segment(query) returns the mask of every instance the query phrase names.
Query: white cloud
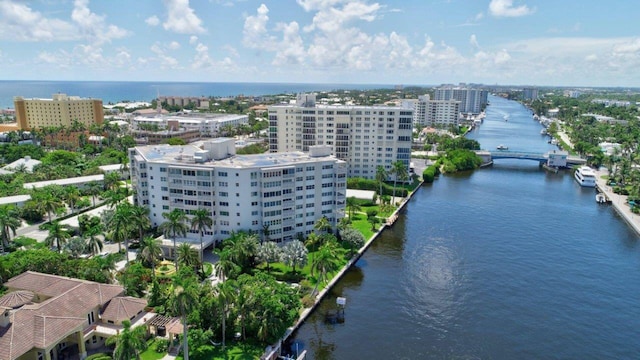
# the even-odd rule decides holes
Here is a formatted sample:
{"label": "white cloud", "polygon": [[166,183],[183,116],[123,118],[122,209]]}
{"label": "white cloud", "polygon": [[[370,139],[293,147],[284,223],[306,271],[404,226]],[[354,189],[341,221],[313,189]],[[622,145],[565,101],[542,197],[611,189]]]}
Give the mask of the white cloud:
{"label": "white cloud", "polygon": [[[35,11],[28,6],[24,4],[10,0],[2,0],[0,4],[0,38],[21,41],[56,41],[87,40],[99,44],[127,36],[129,32],[112,24],[106,24],[105,16],[98,15],[89,10],[89,0],[75,0],[71,15],[71,21],[45,17],[39,12]],[[51,58],[45,55],[43,59]]]}
{"label": "white cloud", "polygon": [[181,46],[180,43],[176,42],[177,41],[172,41],[168,46],[169,49],[174,50],[180,49]]}
{"label": "white cloud", "polygon": [[598,56],[595,54],[589,54],[583,59],[588,62],[594,62],[598,60]]}
{"label": "white cloud", "polygon": [[224,45],[222,48],[223,50],[231,56],[236,58],[240,56],[238,51],[237,50],[237,49],[230,45]]}
{"label": "white cloud", "polygon": [[160,20],[157,16],[153,15],[145,20],[145,23],[150,26],[152,26],[154,27],[159,25],[160,24]]}
{"label": "white cloud", "polygon": [[238,71],[238,69],[236,65],[229,57],[225,57],[222,61],[217,61],[210,56],[208,47],[202,43],[198,43],[195,49],[196,53],[190,67],[195,70],[208,70],[217,71],[218,74],[226,73],[230,73]]}
{"label": "white cloud", "polygon": [[191,36],[190,36],[189,40],[189,44],[191,45],[195,44],[198,40],[198,37],[194,35],[193,35]]}
{"label": "white cloud", "polygon": [[484,18],[484,14],[485,13],[481,12],[477,14],[476,13],[475,20],[478,21]]}
{"label": "white cloud", "polygon": [[243,31],[243,39],[242,41],[244,45],[250,48],[262,48],[269,47],[268,43],[274,40],[267,36],[268,32],[266,26],[269,19],[268,15],[269,11],[268,7],[264,4],[261,4],[257,10],[257,15],[246,16]]}
{"label": "white cloud", "polygon": [[177,59],[166,54],[164,49],[159,45],[161,44],[156,43],[151,46],[150,49],[156,56],[156,59],[160,64],[163,68],[169,68],[173,69],[178,68],[179,63]]}
{"label": "white cloud", "polygon": [[507,51],[508,50],[502,49],[496,53],[494,59],[494,63],[497,65],[501,65],[506,63],[510,61],[511,57]]}
{"label": "white cloud", "polygon": [[294,21],[288,24],[279,23],[276,29],[283,32],[283,39],[281,43],[278,47],[278,50],[273,61],[273,65],[299,64],[303,63],[306,55],[303,41],[299,34],[299,26],[297,22]]}
{"label": "white cloud", "polygon": [[181,34],[189,34],[204,33],[205,29],[203,28],[201,19],[196,15],[194,11],[189,5],[189,0],[164,0],[167,12],[167,18],[163,25],[165,30]]}
{"label": "white cloud", "polygon": [[7,39],[15,41],[64,41],[78,39],[79,35],[73,25],[69,22],[58,19],[49,19],[21,2],[5,0],[0,2],[0,39]]}
{"label": "white cloud", "polygon": [[[346,24],[355,20],[362,20],[370,22],[377,18],[377,12],[381,9],[381,5],[377,3],[369,4],[361,0],[350,1],[344,4],[336,0],[328,0],[324,1],[318,0],[308,0],[303,8],[307,11],[318,10],[314,17],[311,25],[305,27],[304,30],[308,32],[312,31],[317,28],[322,31],[329,32],[334,32],[340,29]],[[343,6],[341,7],[333,6],[338,4]]]}
{"label": "white cloud", "polygon": [[121,38],[128,35],[127,31],[114,25],[105,24],[105,17],[94,13],[88,8],[89,0],[75,0],[71,16],[72,20],[79,26],[81,32],[94,42],[100,43],[109,42],[113,39]]}
{"label": "white cloud", "polygon": [[343,1],[344,0],[296,0],[299,5],[307,12],[324,8],[328,8]]}
{"label": "white cloud", "polygon": [[469,42],[473,49],[477,49],[480,48],[479,44],[477,40],[477,38],[475,34],[471,34]]}
{"label": "white cloud", "polygon": [[530,8],[526,5],[514,6],[513,4],[513,0],[491,0],[489,7],[489,13],[496,17],[518,17],[528,15],[533,13],[535,9]]}

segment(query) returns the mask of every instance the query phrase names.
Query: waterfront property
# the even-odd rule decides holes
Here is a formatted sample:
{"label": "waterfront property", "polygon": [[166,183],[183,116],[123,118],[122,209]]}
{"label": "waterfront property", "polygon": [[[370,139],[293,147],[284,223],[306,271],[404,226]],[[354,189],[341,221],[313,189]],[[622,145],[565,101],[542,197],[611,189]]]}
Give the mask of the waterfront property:
{"label": "waterfront property", "polygon": [[105,344],[105,340],[122,330],[122,322],[128,319],[134,327],[143,325],[156,315],[144,310],[147,304],[146,300],[127,296],[123,286],[105,284],[59,276],[28,271],[10,279],[4,284],[9,291],[0,299],[0,359],[13,360],[58,360],[75,356],[81,359],[86,358],[88,350],[101,348]]}
{"label": "waterfront property", "polygon": [[[308,153],[296,152],[250,155],[235,155],[234,139],[218,138],[203,143],[203,149],[192,145],[178,146],[161,145],[136,147],[129,150],[132,185],[136,191],[133,203],[149,207],[152,226],[157,226],[164,222],[163,214],[176,209],[183,210],[189,217],[196,209],[207,209],[214,221],[213,229],[205,232],[204,246],[227,238],[233,232],[243,230],[257,232],[275,241],[285,241],[310,234],[319,218],[326,217],[334,227],[344,215],[346,186],[346,163],[331,156],[329,146],[311,146]],[[183,240],[199,244],[199,233],[192,229]]]}
{"label": "waterfront property", "polygon": [[399,160],[405,164],[408,172],[412,138],[413,108],[379,106],[316,105],[315,94],[300,94],[295,104],[276,104],[268,107],[270,152],[275,153],[291,151],[309,151],[310,147],[316,145],[329,145],[333,155],[347,163],[349,177],[375,178],[377,166],[382,166],[389,172],[392,168],[392,164]]}
{"label": "waterfront property", "polygon": [[443,86],[439,88],[436,88],[434,92],[434,100],[455,100],[460,102],[459,111],[466,114],[470,113],[473,114],[479,114],[487,104],[488,94],[488,90],[474,88],[464,87]]}
{"label": "waterfront property", "polygon": [[418,100],[414,104],[414,117],[413,119],[414,125],[427,126],[435,126],[443,128],[448,128],[448,126],[453,125],[457,126],[459,124],[460,114],[460,101],[454,99],[442,100],[432,100],[429,95],[423,95],[418,97]]}

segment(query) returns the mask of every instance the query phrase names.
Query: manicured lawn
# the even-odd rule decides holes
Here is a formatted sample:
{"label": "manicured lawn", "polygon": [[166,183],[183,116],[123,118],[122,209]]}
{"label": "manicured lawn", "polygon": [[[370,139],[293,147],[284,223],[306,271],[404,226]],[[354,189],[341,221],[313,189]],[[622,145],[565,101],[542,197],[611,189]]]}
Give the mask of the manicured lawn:
{"label": "manicured lawn", "polygon": [[148,346],[147,350],[143,352],[140,356],[141,360],[155,360],[163,358],[166,354],[167,353],[160,353],[156,352],[156,347],[158,343],[155,339],[152,339],[148,341]]}
{"label": "manicured lawn", "polygon": [[[241,344],[234,343],[228,343],[224,352],[222,350],[222,345],[214,346],[206,345],[196,351],[189,350],[189,358],[193,360],[207,360],[214,359],[237,360],[251,360],[260,358],[264,351],[264,347],[258,345],[245,343]],[[175,359],[179,360],[183,360],[182,354]]]}

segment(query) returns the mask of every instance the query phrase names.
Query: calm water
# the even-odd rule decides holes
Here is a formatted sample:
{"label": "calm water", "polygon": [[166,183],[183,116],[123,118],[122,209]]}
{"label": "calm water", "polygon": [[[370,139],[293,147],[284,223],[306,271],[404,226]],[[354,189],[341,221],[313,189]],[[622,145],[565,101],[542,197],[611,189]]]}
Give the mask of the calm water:
{"label": "calm water", "polygon": [[[593,189],[581,189],[568,174],[545,174],[534,162],[501,160],[492,167],[468,174],[442,177],[416,194],[392,230],[386,231],[333,291],[310,320],[299,330],[295,340],[300,350],[308,349],[310,359],[636,359],[640,357],[640,304],[640,250],[637,237],[609,206],[596,205]],[[539,133],[540,127],[519,104],[492,97],[486,122],[471,135],[489,150],[502,143],[516,150],[541,151],[552,148]],[[335,296],[347,297],[346,320],[344,324],[329,325],[324,322],[324,311],[335,308]],[[503,118],[505,112],[511,115],[506,123]]]}
{"label": "calm water", "polygon": [[152,82],[88,82],[66,81],[0,81],[0,108],[13,107],[13,96],[20,96],[31,98],[51,98],[52,94],[60,92],[75,96],[99,98],[106,104],[110,102],[115,103],[123,100],[138,101],[150,101],[156,98],[158,94],[168,96],[217,96],[222,97],[239,95],[241,94],[258,96],[263,95],[317,91],[328,91],[338,89],[353,89],[362,90],[386,88],[392,88],[393,85],[359,84],[315,84],[293,83],[208,83]]}

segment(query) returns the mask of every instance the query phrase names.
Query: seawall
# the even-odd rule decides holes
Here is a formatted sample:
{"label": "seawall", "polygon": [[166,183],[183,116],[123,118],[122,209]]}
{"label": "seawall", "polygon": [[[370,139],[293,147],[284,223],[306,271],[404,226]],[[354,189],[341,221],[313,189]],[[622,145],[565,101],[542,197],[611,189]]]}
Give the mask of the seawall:
{"label": "seawall", "polygon": [[615,194],[610,186],[606,184],[606,180],[601,177],[607,175],[606,171],[598,171],[596,173],[596,186],[599,191],[605,194],[605,195],[616,211],[639,236],[640,234],[640,215],[633,213],[627,203],[627,196],[623,195]]}
{"label": "seawall", "polygon": [[422,180],[417,187],[403,199],[400,205],[389,217],[393,221],[386,221],[377,230],[354,255],[347,263],[327,284],[316,296],[314,303],[310,308],[305,308],[301,313],[300,317],[292,327],[288,328],[283,337],[274,345],[269,353],[265,353],[261,359],[277,359],[280,354],[282,346],[291,336],[309,317],[328,293],[346,273],[362,256],[369,248],[383,231],[387,228],[392,227],[399,215],[400,211],[402,211],[416,192],[420,190],[423,184]]}

